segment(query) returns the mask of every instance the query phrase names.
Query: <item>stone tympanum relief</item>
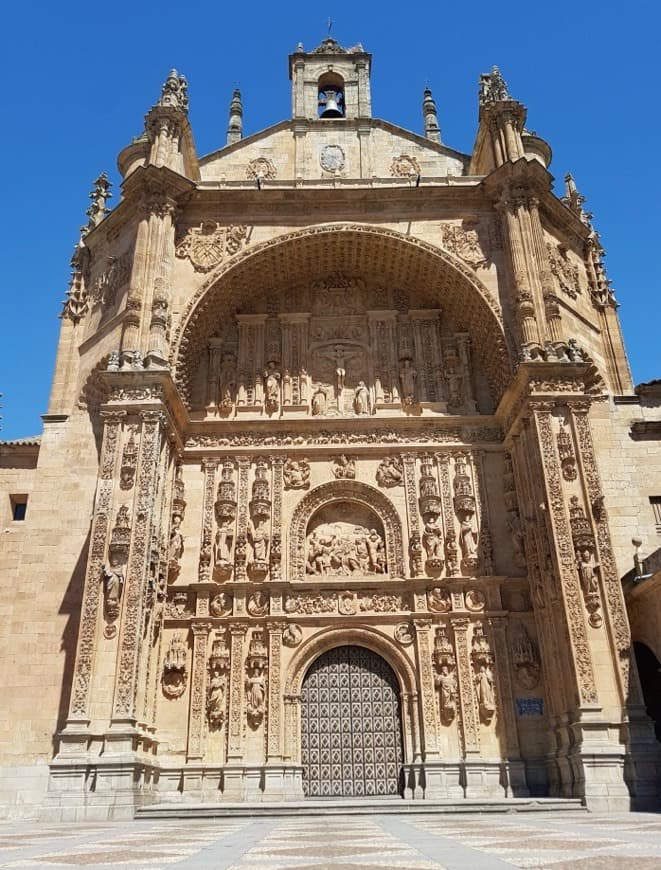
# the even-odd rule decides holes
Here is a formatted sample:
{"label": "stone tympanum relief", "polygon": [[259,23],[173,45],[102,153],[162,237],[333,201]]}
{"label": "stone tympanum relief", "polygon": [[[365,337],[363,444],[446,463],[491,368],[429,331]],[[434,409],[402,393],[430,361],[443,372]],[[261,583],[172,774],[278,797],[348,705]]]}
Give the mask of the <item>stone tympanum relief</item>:
{"label": "stone tympanum relief", "polygon": [[309,576],[327,576],[374,575],[387,573],[385,542],[383,526],[379,518],[365,507],[349,502],[338,502],[327,506],[318,511],[309,523],[306,538],[306,560],[305,573]]}
{"label": "stone tympanum relief", "polygon": [[[255,294],[250,309],[229,311],[207,345],[207,354],[195,378],[194,402],[211,416],[235,417],[247,414],[271,417],[292,416],[367,418],[387,412],[411,414],[430,412],[471,414],[476,412],[473,369],[469,336],[444,320],[440,309],[429,304],[432,296],[370,286],[361,278],[335,271],[294,289],[284,298]],[[208,261],[214,233],[196,231],[194,250],[205,240],[204,253]],[[185,250],[190,257],[192,241]]]}

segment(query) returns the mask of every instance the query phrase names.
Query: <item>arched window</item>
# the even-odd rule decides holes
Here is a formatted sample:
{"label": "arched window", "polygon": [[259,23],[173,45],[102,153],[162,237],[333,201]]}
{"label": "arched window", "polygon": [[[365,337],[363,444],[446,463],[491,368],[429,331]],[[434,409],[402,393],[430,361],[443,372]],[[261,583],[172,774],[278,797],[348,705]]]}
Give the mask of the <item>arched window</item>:
{"label": "arched window", "polygon": [[344,103],[344,82],[341,76],[336,73],[329,72],[320,77],[318,83],[318,109],[320,118],[343,118],[345,114]]}

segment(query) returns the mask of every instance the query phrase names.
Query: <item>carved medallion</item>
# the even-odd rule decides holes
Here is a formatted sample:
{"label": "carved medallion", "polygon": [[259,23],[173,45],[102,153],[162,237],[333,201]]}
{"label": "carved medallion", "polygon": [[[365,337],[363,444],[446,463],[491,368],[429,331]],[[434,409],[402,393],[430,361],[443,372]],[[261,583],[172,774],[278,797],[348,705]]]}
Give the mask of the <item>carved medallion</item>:
{"label": "carved medallion", "polygon": [[465,603],[468,610],[475,612],[483,611],[485,609],[486,601],[483,592],[477,589],[469,589],[465,595]]}
{"label": "carved medallion", "polygon": [[301,489],[309,487],[310,469],[309,463],[306,459],[300,460],[288,459],[285,463],[283,469],[283,476],[285,488],[290,489]]}
{"label": "carved medallion", "polygon": [[219,265],[226,256],[231,256],[241,249],[247,236],[247,228],[243,226],[223,226],[213,221],[204,221],[197,227],[190,227],[183,239],[176,247],[176,256],[182,259],[188,257],[196,271],[207,272]]}
{"label": "carved medallion", "polygon": [[402,154],[393,158],[391,165],[391,175],[394,177],[405,177],[420,175],[420,168],[416,159],[406,154]]}
{"label": "carved medallion", "polygon": [[263,157],[260,157],[250,160],[246,168],[246,177],[251,180],[261,179],[272,180],[276,178],[276,170],[271,160]]}
{"label": "carved medallion", "polygon": [[396,626],[394,633],[395,640],[403,646],[408,646],[412,644],[414,639],[413,631],[410,623],[401,623]]}
{"label": "carved medallion", "polygon": [[343,149],[338,145],[326,145],[321,148],[319,160],[321,166],[324,171],[332,173],[338,173],[342,171],[345,165],[345,155]]}
{"label": "carved medallion", "polygon": [[430,611],[437,612],[449,612],[452,608],[450,593],[446,590],[439,587],[433,587],[427,591],[427,604]]}
{"label": "carved medallion", "polygon": [[283,631],[282,640],[283,644],[288,647],[295,647],[302,641],[302,629],[298,624],[290,623],[285,628]]}
{"label": "carved medallion", "polygon": [[211,599],[209,606],[210,614],[216,617],[221,617],[229,615],[232,613],[233,603],[233,597],[230,593],[224,592],[220,592]]}

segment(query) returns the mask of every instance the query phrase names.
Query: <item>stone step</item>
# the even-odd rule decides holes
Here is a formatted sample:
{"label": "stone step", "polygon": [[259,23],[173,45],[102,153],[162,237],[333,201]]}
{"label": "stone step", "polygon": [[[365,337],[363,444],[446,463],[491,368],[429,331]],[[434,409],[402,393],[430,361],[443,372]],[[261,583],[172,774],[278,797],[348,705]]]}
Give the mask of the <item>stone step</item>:
{"label": "stone step", "polygon": [[156,803],[140,807],[135,814],[135,819],[259,817],[315,816],[328,815],[421,814],[500,813],[587,811],[581,799],[545,798],[478,799],[452,800],[420,800],[382,799],[343,800],[323,799],[314,800],[283,802]]}

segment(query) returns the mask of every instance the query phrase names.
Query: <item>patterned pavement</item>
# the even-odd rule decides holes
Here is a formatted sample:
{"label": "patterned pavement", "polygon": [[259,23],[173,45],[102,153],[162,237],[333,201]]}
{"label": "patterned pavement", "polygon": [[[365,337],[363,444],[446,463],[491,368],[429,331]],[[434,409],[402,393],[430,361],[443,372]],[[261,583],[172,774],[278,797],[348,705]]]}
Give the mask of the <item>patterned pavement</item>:
{"label": "patterned pavement", "polygon": [[384,867],[402,870],[489,870],[506,867],[601,870],[613,870],[631,865],[640,870],[661,868],[661,815],[645,814],[595,815],[584,813],[529,815],[390,815],[262,818],[227,820],[148,821],[104,823],[22,823],[0,822],[0,868],[136,868],[156,870],[174,867],[190,870],[325,870],[361,870]]}

